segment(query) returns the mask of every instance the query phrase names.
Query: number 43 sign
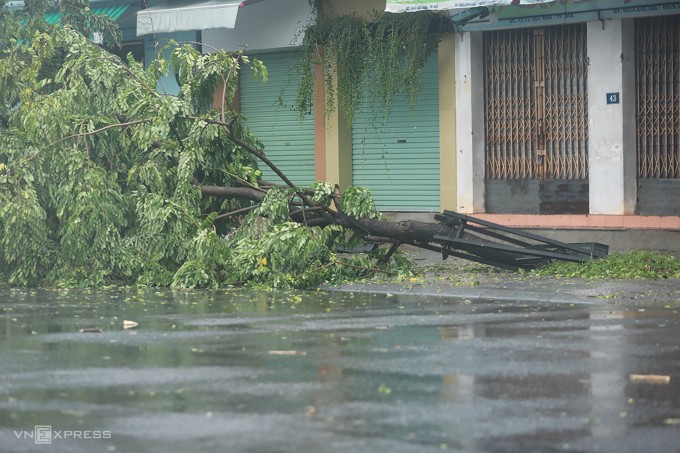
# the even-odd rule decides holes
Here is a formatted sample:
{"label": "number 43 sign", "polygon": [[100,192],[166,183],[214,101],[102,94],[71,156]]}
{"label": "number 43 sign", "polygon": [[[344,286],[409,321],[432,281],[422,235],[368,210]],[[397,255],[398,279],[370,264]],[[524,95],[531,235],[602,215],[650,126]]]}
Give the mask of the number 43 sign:
{"label": "number 43 sign", "polygon": [[619,104],[620,102],[620,94],[619,92],[616,92],[612,93],[606,93],[606,100],[607,104]]}

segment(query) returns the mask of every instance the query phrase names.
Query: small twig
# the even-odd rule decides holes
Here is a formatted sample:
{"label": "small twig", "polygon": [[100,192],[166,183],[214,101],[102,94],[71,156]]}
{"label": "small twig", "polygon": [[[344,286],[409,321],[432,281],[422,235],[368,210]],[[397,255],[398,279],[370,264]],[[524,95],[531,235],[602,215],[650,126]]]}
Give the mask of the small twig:
{"label": "small twig", "polygon": [[[84,139],[83,141],[85,145],[88,161],[90,158],[90,150],[89,145],[87,139]],[[83,137],[83,130],[85,126],[84,122],[82,122],[79,129],[79,140],[77,141],[80,141],[80,138]]]}
{"label": "small twig", "polygon": [[306,351],[288,350],[270,350],[267,352],[271,355],[293,356],[304,356],[308,355]]}
{"label": "small twig", "polygon": [[244,185],[249,188],[259,191],[263,193],[267,193],[267,190],[266,190],[261,187],[256,186],[234,174],[222,169],[222,171],[228,175],[234,178],[240,183]]}
{"label": "small twig", "polygon": [[[145,89],[157,97],[162,98],[163,96],[154,88],[149,87],[145,82],[141,79],[126,65],[121,61],[112,57],[108,59],[120,67],[122,69],[131,77],[135,80]],[[172,123],[168,123],[171,131],[177,140],[181,149],[184,150],[183,142],[180,137],[175,127]]]}
{"label": "small twig", "polygon": [[246,213],[251,211],[259,207],[260,205],[258,204],[256,205],[255,205],[244,208],[239,209],[222,214],[217,216],[214,220],[216,221],[225,218]]}
{"label": "small twig", "polygon": [[[221,101],[221,120],[225,122],[225,101],[226,99],[226,104],[229,110],[233,111],[232,107],[228,100],[227,93],[228,82],[231,76],[234,71],[227,72],[226,78],[223,78],[223,98]],[[184,41],[176,41],[177,45],[186,44],[190,44],[194,46],[200,46],[203,48],[208,48],[215,53],[223,52],[223,50],[209,45],[204,42],[200,42],[188,40]],[[229,58],[235,59],[239,58],[241,51],[234,51],[228,54]],[[243,50],[247,49],[248,45],[241,45]]]}
{"label": "small twig", "polygon": [[629,378],[631,382],[638,382],[650,384],[666,384],[670,383],[671,379],[670,375],[664,375],[642,374],[630,374]]}
{"label": "small twig", "polygon": [[205,123],[220,125],[225,127],[230,139],[237,145],[241,147],[262,161],[268,166],[291,188],[295,188],[295,186],[279,168],[265,156],[263,152],[237,138],[234,133],[232,128],[237,119],[236,117],[231,118],[229,122],[220,121],[207,118],[202,118],[191,116],[188,119],[201,120],[207,122]]}
{"label": "small twig", "polygon": [[316,206],[318,207],[301,208],[290,212],[289,215],[292,216],[302,213],[304,217],[305,212],[323,211],[323,209],[324,208]]}
{"label": "small twig", "polygon": [[[219,49],[210,45],[206,44],[205,42],[201,42],[189,40],[184,40],[180,41],[176,41],[177,44],[190,44],[198,46],[206,47],[212,50],[216,53],[223,52],[223,49]],[[230,57],[235,58],[237,57],[240,51],[234,51],[229,54]],[[243,50],[247,50],[248,45],[242,45],[240,46]]]}
{"label": "small twig", "polygon": [[295,186],[291,180],[261,151],[239,139],[230,129],[229,131],[230,139],[237,145],[241,147],[249,152],[254,155],[263,162],[269,167],[291,188],[295,188]]}
{"label": "small twig", "polygon": [[223,87],[221,103],[221,121],[225,121],[225,102],[227,94],[226,92],[227,90],[228,80],[228,76],[225,78],[223,78]]}
{"label": "small twig", "polygon": [[127,127],[133,125],[142,123],[149,120],[143,119],[138,120],[122,123],[110,124],[101,128],[92,131],[86,132],[82,132],[65,137],[39,148],[37,152],[33,155],[27,158],[24,162],[29,162],[44,150],[50,147],[58,144],[70,139],[84,137],[96,134],[105,130],[110,129],[116,127]]}
{"label": "small twig", "polygon": [[43,149],[57,144],[68,139],[74,138],[78,138],[96,134],[103,131],[116,127],[125,127],[145,122],[150,120],[145,119],[141,119],[123,123],[110,124],[92,131],[80,133],[65,137],[42,148]]}
{"label": "small twig", "polygon": [[[112,55],[108,59],[115,64],[121,69],[138,82],[140,86],[147,90],[150,93],[158,97],[163,96],[153,88],[149,86],[140,78],[124,63],[119,59],[118,59]],[[105,54],[104,56],[106,59],[107,57]]]}

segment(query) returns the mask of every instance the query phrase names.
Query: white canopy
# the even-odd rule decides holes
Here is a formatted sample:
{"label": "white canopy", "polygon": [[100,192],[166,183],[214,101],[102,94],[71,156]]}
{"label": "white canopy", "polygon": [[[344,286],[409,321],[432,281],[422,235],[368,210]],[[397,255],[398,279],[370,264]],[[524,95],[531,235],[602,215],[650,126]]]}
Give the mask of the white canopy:
{"label": "white canopy", "polygon": [[499,5],[524,4],[529,4],[546,3],[554,0],[445,0],[437,2],[433,2],[426,0],[387,0],[385,11],[394,13],[409,12],[413,12],[427,10],[459,10],[480,7],[491,7]]}
{"label": "white canopy", "polygon": [[238,11],[242,4],[242,0],[230,0],[178,1],[168,0],[137,12],[137,36],[148,34],[220,28],[234,29]]}

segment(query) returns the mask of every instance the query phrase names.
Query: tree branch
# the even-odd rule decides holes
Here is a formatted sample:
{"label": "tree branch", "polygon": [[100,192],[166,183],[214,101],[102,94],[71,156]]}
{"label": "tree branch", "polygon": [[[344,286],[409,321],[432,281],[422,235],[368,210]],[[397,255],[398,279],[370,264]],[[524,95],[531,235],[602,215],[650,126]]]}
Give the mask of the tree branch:
{"label": "tree branch", "polygon": [[96,134],[105,130],[117,127],[126,127],[145,122],[150,120],[144,119],[130,121],[128,122],[111,124],[92,131],[86,132],[82,132],[65,137],[62,138],[56,141],[44,146],[38,150],[38,152],[25,161],[29,161],[38,155],[42,151],[50,147],[58,144],[70,139],[75,138],[79,138],[87,136]]}
{"label": "tree branch", "polygon": [[244,214],[253,210],[259,207],[260,205],[258,204],[256,205],[255,205],[239,209],[226,213],[219,215],[214,219],[215,221],[226,218],[242,214]]}
{"label": "tree branch", "polygon": [[220,186],[202,185],[198,185],[201,192],[202,196],[206,197],[211,196],[219,198],[237,198],[250,200],[256,202],[262,202],[267,194],[257,190],[245,187],[228,187]]}
{"label": "tree branch", "polygon": [[[240,140],[235,134],[232,126],[238,120],[235,116],[228,122],[209,119],[204,119],[202,120],[212,124],[222,125],[225,129],[231,141],[256,157],[266,164],[274,172],[290,187],[296,189],[296,186],[288,178],[272,161],[268,159],[262,151]],[[312,202],[302,191],[296,190],[296,192],[305,205],[316,207],[318,205]],[[321,206],[322,209],[329,214],[333,215],[336,213],[326,206]],[[196,117],[189,117],[193,119],[200,119]]]}

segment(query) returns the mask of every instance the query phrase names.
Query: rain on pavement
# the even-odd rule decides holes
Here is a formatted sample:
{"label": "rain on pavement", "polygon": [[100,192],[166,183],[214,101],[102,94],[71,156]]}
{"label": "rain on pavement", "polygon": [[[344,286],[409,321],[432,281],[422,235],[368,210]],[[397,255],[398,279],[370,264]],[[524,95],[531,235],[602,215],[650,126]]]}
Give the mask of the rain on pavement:
{"label": "rain on pavement", "polygon": [[[523,451],[677,451],[680,441],[680,309],[671,305],[640,308],[607,304],[566,304],[324,292],[293,293],[241,290],[222,292],[179,292],[146,290],[74,291],[33,291],[1,290],[0,295],[0,451],[5,452],[177,452],[196,451],[259,452],[328,451],[332,452]],[[136,321],[138,327],[124,329],[123,320]],[[39,442],[48,427],[51,442]]]}

